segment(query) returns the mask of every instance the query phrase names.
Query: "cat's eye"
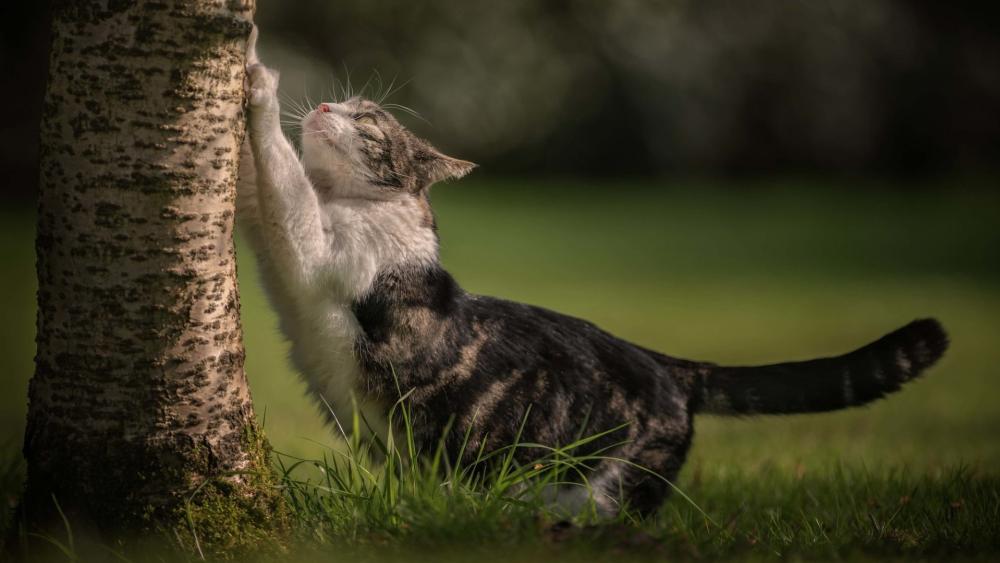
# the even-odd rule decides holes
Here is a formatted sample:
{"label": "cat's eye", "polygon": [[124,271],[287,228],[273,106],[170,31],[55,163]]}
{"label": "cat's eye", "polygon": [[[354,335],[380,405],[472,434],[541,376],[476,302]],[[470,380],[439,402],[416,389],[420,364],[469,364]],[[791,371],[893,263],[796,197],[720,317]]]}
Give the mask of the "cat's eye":
{"label": "cat's eye", "polygon": [[368,114],[362,114],[355,117],[355,121],[360,124],[369,125],[373,126],[377,124],[376,119],[372,115]]}

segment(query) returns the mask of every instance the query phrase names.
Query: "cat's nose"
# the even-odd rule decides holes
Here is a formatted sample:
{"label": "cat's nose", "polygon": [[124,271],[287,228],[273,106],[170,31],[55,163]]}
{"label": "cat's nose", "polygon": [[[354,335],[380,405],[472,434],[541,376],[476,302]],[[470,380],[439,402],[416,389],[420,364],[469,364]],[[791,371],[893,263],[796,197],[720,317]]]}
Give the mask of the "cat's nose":
{"label": "cat's nose", "polygon": [[324,103],[320,103],[317,108],[317,111],[324,113],[332,111],[328,104]]}

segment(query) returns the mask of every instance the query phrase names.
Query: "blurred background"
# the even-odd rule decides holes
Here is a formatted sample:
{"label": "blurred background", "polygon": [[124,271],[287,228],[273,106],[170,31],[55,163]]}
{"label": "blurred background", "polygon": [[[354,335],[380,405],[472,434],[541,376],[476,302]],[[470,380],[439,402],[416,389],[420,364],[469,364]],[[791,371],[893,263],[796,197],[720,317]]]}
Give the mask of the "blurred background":
{"label": "blurred background", "polygon": [[[299,0],[292,2],[261,0],[257,16],[264,55],[281,67],[285,92],[294,99],[327,97],[335,81],[382,92],[394,82],[391,101],[412,107],[427,120],[407,120],[412,127],[444,147],[482,164],[481,174],[556,174],[576,177],[699,174],[875,174],[912,179],[932,174],[977,174],[995,171],[1000,158],[1000,4],[993,2],[936,2],[932,0],[762,1],[747,3],[712,0],[504,0],[427,1]],[[0,160],[19,175],[7,187],[30,199],[34,180],[35,132],[48,47],[45,1],[4,8],[1,59],[8,84],[3,93]]]}
{"label": "blurred background", "polygon": [[[875,0],[830,2],[637,0],[371,1],[359,0],[260,1],[261,57],[282,72],[282,93],[288,101],[312,103],[341,96],[347,86],[416,110],[419,118],[397,111],[401,121],[448,153],[481,164],[471,178],[434,189],[445,264],[468,290],[526,301],[589,319],[614,333],[666,353],[720,362],[762,363],[844,352],[919,316],[937,315],[952,333],[953,347],[941,365],[901,394],[872,407],[838,414],[755,420],[701,419],[688,476],[735,467],[828,467],[832,461],[928,469],[962,462],[985,470],[1000,461],[1000,404],[995,400],[1000,343],[1000,3]],[[32,370],[34,312],[33,221],[39,117],[48,48],[46,2],[0,8],[0,60],[5,76],[0,105],[0,165],[5,179],[0,220],[4,322],[0,327],[0,439],[19,446],[27,382]],[[271,440],[280,451],[316,457],[332,439],[285,360],[286,351],[256,278],[253,256],[239,243],[248,373]]]}

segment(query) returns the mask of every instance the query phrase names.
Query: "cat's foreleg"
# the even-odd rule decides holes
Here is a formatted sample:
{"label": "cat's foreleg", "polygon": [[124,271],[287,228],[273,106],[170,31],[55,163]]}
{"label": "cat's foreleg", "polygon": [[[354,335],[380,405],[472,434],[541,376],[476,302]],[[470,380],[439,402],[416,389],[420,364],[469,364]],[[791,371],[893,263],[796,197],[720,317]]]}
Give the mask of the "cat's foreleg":
{"label": "cat's foreleg", "polygon": [[325,262],[328,247],[322,223],[318,198],[292,146],[280,129],[280,109],[277,97],[278,74],[258,63],[252,63],[247,67],[249,107],[248,129],[256,174],[256,202],[259,236],[265,246],[263,250],[281,276],[296,286],[313,283]]}
{"label": "cat's foreleg", "polygon": [[256,167],[251,148],[248,134],[241,145],[236,195],[236,220],[244,235],[250,238],[256,252],[261,251],[259,242],[261,228],[260,213],[258,202],[256,178]]}

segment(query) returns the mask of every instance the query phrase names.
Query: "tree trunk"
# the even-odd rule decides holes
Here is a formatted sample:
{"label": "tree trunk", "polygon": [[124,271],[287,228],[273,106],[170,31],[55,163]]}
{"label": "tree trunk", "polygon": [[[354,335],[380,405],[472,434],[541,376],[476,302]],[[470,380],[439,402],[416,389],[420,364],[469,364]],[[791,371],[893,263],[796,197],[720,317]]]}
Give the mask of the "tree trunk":
{"label": "tree trunk", "polygon": [[37,243],[38,317],[36,369],[29,391],[30,404],[24,450],[28,465],[28,483],[22,505],[22,530],[49,524],[63,512],[109,539],[160,529],[193,545],[252,542],[264,536],[281,505],[270,486],[266,445],[256,426],[246,378],[232,235],[239,150],[244,134],[244,64],[253,8],[252,0],[124,1],[65,0],[55,10],[49,80],[41,129],[42,151]]}

